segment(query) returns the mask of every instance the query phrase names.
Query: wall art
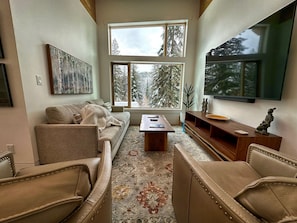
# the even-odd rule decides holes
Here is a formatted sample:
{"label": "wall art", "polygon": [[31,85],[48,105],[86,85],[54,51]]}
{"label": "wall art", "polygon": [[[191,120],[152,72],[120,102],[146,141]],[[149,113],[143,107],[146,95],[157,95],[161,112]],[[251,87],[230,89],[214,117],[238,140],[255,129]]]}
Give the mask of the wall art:
{"label": "wall art", "polygon": [[6,64],[0,64],[0,107],[11,107],[13,106],[12,99],[11,95],[8,81],[7,76],[5,65]]}
{"label": "wall art", "polygon": [[89,94],[93,93],[92,68],[92,66],[87,63],[82,61],[71,55],[49,44],[46,44],[48,62],[49,70],[50,82],[51,90],[51,94],[59,95],[72,94]]}

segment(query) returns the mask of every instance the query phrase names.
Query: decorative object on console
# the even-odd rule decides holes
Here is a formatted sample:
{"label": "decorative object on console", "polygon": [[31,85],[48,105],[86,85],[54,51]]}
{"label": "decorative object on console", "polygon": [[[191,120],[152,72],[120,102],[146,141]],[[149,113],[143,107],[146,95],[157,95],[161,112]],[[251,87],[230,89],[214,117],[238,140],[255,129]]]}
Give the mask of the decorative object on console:
{"label": "decorative object on console", "polygon": [[225,121],[230,120],[230,117],[221,115],[213,114],[206,114],[205,117],[211,119]]}
{"label": "decorative object on console", "polygon": [[206,98],[207,99],[203,98],[202,107],[202,112],[205,113],[207,112],[208,108],[208,99]]}
{"label": "decorative object on console", "polygon": [[267,132],[267,128],[270,127],[270,123],[274,120],[273,113],[273,111],[277,108],[270,108],[268,111],[268,113],[265,118],[256,129],[255,131],[259,133],[264,135],[268,135],[269,133]]}
{"label": "decorative object on console", "polygon": [[87,63],[82,61],[59,49],[48,44],[46,45],[47,53],[49,70],[51,91],[52,94],[64,95],[65,94],[90,94],[93,92],[92,71],[92,66]]}

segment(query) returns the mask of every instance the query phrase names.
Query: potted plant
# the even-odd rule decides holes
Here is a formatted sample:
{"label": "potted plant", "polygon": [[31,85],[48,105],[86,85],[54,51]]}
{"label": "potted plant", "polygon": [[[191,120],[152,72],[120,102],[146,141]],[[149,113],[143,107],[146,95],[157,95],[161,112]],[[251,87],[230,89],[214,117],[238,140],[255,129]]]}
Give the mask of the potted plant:
{"label": "potted plant", "polygon": [[[186,83],[183,90],[184,94],[184,98],[183,103],[185,106],[187,112],[193,105],[194,103],[194,97],[193,92],[194,94],[194,89],[193,85],[190,84],[189,87]],[[182,110],[180,117],[181,115],[180,120],[182,123],[183,131],[185,131],[184,128],[185,128],[185,124],[184,119],[185,121],[185,115]]]}

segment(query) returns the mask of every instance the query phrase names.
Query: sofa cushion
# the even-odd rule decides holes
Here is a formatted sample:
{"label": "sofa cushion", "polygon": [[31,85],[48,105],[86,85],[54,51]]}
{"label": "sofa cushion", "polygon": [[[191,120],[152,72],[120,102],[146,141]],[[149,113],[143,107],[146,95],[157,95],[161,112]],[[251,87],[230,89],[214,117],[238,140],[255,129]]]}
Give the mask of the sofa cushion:
{"label": "sofa cushion", "polygon": [[73,165],[53,171],[27,176],[18,177],[0,180],[0,195],[1,199],[0,206],[0,222],[20,222],[24,223],[39,222],[44,222],[53,223],[60,222],[82,204],[84,200],[89,194],[91,190],[91,185],[89,179],[89,172],[86,165]]}
{"label": "sofa cushion", "polygon": [[252,213],[262,219],[268,222],[297,222],[297,204],[296,200],[297,190],[297,178],[281,177],[271,177],[265,177],[257,180],[248,185],[241,191],[234,198],[243,205],[247,209]]}
{"label": "sofa cushion", "polygon": [[73,120],[73,114],[80,114],[81,109],[88,103],[86,102],[87,103],[77,104],[68,104],[56,106],[48,107],[46,109],[46,114],[47,120],[49,124],[70,124],[74,123]]}
{"label": "sofa cushion", "polygon": [[125,125],[130,122],[130,113],[128,112],[112,112],[111,115],[117,119],[125,123]]}
{"label": "sofa cushion", "polygon": [[90,104],[94,104],[101,105],[101,107],[104,103],[103,99],[99,98],[99,99],[88,100],[87,103]]}

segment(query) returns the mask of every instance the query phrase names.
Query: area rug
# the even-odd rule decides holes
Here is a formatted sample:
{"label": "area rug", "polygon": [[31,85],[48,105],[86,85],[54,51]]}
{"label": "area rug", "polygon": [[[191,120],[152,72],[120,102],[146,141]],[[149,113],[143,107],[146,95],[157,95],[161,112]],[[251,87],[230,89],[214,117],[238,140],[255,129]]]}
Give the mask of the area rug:
{"label": "area rug", "polygon": [[173,156],[174,144],[179,143],[191,153],[196,160],[213,160],[202,148],[197,145],[193,139],[183,132],[181,126],[174,126],[175,133],[168,133],[168,151],[144,151],[144,133],[139,133],[139,126],[130,126],[119,150],[113,161],[112,175],[113,219],[113,223],[176,223],[174,212],[171,201],[173,162]]}

